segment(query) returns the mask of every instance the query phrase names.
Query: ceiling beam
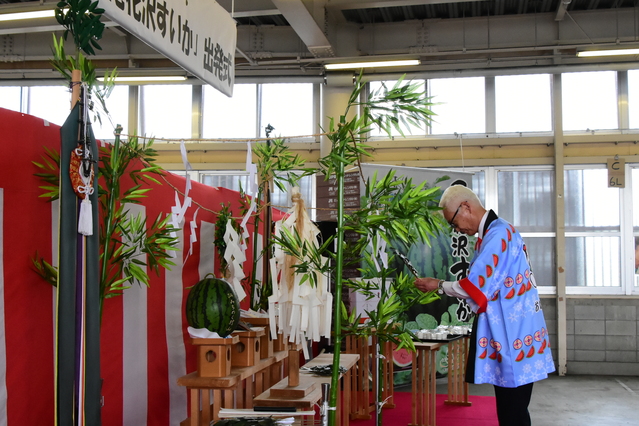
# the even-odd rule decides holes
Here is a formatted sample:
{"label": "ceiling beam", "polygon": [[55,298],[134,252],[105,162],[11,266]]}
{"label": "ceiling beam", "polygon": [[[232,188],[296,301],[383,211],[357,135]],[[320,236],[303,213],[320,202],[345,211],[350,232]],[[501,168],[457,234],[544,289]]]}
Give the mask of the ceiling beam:
{"label": "ceiling beam", "polygon": [[567,11],[567,7],[571,2],[573,0],[561,0],[558,5],[557,12],[556,11],[555,21],[563,21],[564,18]]}
{"label": "ceiling beam", "polygon": [[310,52],[316,57],[331,57],[336,56],[333,48],[322,30],[312,16],[301,0],[273,0],[273,3],[280,11],[300,38],[305,44]]}

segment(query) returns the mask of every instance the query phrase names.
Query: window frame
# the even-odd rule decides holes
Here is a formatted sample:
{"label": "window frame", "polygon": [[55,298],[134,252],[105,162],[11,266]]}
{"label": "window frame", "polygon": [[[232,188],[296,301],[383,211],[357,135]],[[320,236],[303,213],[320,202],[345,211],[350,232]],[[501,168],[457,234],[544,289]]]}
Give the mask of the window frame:
{"label": "window frame", "polygon": [[[630,179],[628,179],[629,174],[629,167],[626,167],[626,188],[616,188],[622,192],[619,195],[619,206],[620,216],[619,231],[565,231],[564,236],[565,239],[572,237],[600,237],[604,236],[615,237],[619,237],[620,241],[620,287],[590,286],[566,286],[566,295],[607,295],[611,296],[630,295],[638,292],[633,290],[634,280],[629,279],[631,270],[628,270],[629,263],[630,249],[635,250],[631,246],[632,227],[628,228],[628,224],[632,222],[632,189]],[[606,164],[566,164],[564,167],[564,172],[568,170],[597,170],[606,169]],[[630,199],[630,205],[627,204]]]}

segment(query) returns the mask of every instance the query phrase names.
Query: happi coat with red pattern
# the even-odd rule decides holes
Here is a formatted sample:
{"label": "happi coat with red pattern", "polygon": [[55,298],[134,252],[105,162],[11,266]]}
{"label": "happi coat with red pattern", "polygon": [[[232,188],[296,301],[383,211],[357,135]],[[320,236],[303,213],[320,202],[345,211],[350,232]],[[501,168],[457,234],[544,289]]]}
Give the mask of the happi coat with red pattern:
{"label": "happi coat with red pattern", "polygon": [[486,218],[467,277],[459,282],[472,300],[468,302],[476,309],[477,317],[471,339],[475,339],[475,347],[471,347],[467,381],[478,384],[487,383],[502,387],[516,387],[546,378],[555,369],[549,345],[549,337],[536,285],[523,239],[512,225],[500,218],[491,210]]}

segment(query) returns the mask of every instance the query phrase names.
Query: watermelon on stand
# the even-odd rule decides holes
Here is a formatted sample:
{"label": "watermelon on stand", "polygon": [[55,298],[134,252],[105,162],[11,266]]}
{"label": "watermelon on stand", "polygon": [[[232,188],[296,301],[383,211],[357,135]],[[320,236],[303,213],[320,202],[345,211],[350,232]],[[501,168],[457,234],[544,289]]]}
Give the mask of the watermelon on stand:
{"label": "watermelon on stand", "polygon": [[238,298],[232,286],[226,281],[218,278],[206,277],[191,288],[186,300],[186,316],[187,322],[192,328],[199,329],[205,328],[212,332],[216,332],[221,337],[225,337],[229,335],[237,328],[240,317],[240,308]]}

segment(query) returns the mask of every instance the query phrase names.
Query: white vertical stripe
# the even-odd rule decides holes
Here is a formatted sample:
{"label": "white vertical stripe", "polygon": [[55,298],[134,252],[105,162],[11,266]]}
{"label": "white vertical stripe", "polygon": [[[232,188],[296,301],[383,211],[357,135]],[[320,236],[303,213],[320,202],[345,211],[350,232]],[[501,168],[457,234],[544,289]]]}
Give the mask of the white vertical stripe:
{"label": "white vertical stripe", "polygon": [[202,221],[200,224],[200,235],[199,239],[200,245],[199,276],[201,280],[209,273],[214,273],[215,269],[215,248],[214,244],[215,236],[215,225],[214,223]]}
{"label": "white vertical stripe", "polygon": [[0,426],[7,426],[8,422],[7,413],[7,398],[8,398],[6,382],[6,335],[5,331],[4,286],[5,281],[3,264],[4,260],[4,240],[3,236],[4,220],[4,190],[0,187]]}
{"label": "white vertical stripe", "polygon": [[[136,284],[123,292],[123,426],[143,426],[147,424],[148,401],[148,374],[147,361],[148,357],[147,340],[147,287],[143,284]],[[136,215],[140,213],[145,217],[146,211],[144,206],[133,204],[128,204],[129,214]]]}
{"label": "white vertical stripe", "polygon": [[178,378],[186,374],[186,350],[184,344],[182,326],[182,319],[183,281],[182,276],[183,264],[182,259],[184,243],[184,233],[182,229],[177,232],[178,242],[176,264],[166,271],[165,276],[165,314],[167,343],[168,365],[169,409],[170,425],[179,425],[181,421],[188,417],[187,410],[187,395],[186,388],[177,385]]}

